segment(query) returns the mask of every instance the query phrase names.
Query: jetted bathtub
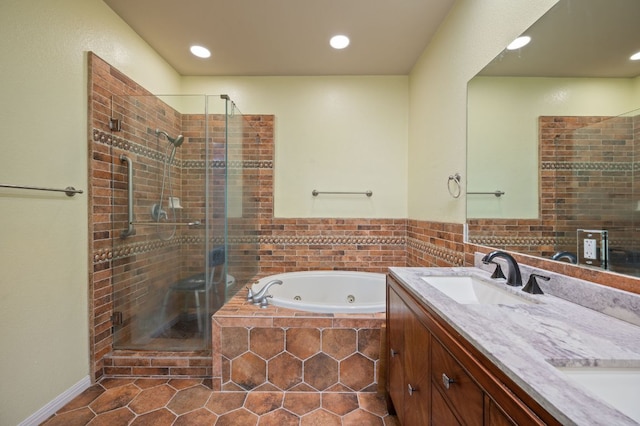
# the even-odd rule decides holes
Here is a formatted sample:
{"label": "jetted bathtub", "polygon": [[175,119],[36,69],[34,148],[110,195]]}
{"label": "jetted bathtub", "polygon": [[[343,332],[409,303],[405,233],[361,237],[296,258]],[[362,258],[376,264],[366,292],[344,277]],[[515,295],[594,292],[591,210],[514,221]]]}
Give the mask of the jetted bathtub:
{"label": "jetted bathtub", "polygon": [[254,294],[258,293],[266,284],[274,280],[280,280],[284,283],[280,285],[272,285],[266,293],[274,296],[268,299],[271,305],[318,313],[376,313],[385,311],[385,274],[375,273],[347,271],[305,271],[278,274],[266,277],[253,284],[252,289]]}

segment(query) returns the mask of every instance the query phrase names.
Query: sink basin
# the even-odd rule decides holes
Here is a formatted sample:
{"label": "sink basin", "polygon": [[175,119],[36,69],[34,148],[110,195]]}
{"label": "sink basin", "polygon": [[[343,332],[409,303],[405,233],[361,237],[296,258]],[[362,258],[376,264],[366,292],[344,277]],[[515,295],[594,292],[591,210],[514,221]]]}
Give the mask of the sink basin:
{"label": "sink basin", "polygon": [[585,388],[591,393],[614,407],[635,421],[640,422],[640,405],[637,398],[640,394],[640,367],[625,367],[615,368],[593,367],[555,367],[568,377],[573,382]]}
{"label": "sink basin", "polygon": [[518,296],[495,285],[472,276],[421,276],[424,281],[460,304],[501,304],[506,305],[533,304],[534,302]]}

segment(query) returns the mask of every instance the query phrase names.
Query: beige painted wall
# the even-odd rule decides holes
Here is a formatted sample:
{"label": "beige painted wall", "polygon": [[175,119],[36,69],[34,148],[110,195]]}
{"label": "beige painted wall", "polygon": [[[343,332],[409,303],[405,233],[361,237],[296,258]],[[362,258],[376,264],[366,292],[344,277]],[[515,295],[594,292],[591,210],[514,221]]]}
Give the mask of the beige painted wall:
{"label": "beige painted wall", "polygon": [[14,426],[89,375],[87,278],[88,274],[87,223],[87,94],[86,51],[91,50],[151,90],[165,92],[178,91],[180,77],[100,0],[3,0],[0,4],[0,54],[3,58],[0,67],[0,126],[2,137],[0,160],[0,183],[55,187],[71,186],[84,190],[84,194],[69,198],[63,194],[0,189],[0,378],[0,424]]}
{"label": "beige painted wall", "polygon": [[637,79],[542,78],[486,77],[476,77],[469,83],[467,184],[469,191],[491,191],[499,188],[507,193],[501,198],[490,196],[469,196],[467,202],[469,218],[538,218],[538,161],[538,117],[546,115],[608,115],[615,116],[640,107],[640,100],[634,90]]}
{"label": "beige painted wall", "polygon": [[[329,76],[325,77],[185,77],[183,81],[183,93],[225,93],[231,97],[244,114],[275,114],[275,139],[274,216],[279,217],[334,217],[403,218],[407,216],[407,184],[408,76]],[[328,191],[374,191],[371,198],[361,195],[310,195],[313,189]]]}
{"label": "beige painted wall", "polygon": [[533,2],[526,0],[458,0],[454,6],[445,22],[410,73],[409,164],[408,214],[410,218],[446,222],[465,223],[465,195],[457,199],[452,198],[447,191],[447,177],[457,172],[466,180],[466,104],[467,82],[500,52],[511,41],[520,34],[558,1],[556,0],[541,0]]}

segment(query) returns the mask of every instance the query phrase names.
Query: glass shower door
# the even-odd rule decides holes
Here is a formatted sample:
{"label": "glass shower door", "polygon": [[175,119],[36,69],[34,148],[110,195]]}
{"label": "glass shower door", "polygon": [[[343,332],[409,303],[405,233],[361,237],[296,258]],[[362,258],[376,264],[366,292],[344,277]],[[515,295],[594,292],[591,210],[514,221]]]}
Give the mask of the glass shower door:
{"label": "glass shower door", "polygon": [[[216,122],[216,126],[208,126],[212,129],[224,128],[224,153],[214,154],[212,192],[221,186],[214,184],[224,176],[225,202],[220,205],[224,207],[224,213],[219,212],[219,206],[211,206],[215,217],[222,214],[225,218],[224,229],[224,237],[226,254],[227,278],[223,300],[228,301],[240,289],[247,285],[258,272],[260,179],[259,167],[260,155],[260,143],[259,132],[252,124],[252,117],[243,115],[235,103],[225,95],[209,97],[210,101],[217,104],[216,97],[225,100],[224,110],[220,111],[210,105],[210,119]],[[212,194],[211,199],[216,199],[220,194]],[[215,115],[211,110],[221,112]]]}
{"label": "glass shower door", "polygon": [[113,254],[110,271],[112,282],[114,349],[174,351],[210,350],[210,316],[256,275],[258,254],[259,156],[259,140],[249,118],[243,116],[233,102],[225,96],[131,96],[113,100],[113,109],[122,119],[122,131],[111,147],[113,196],[111,205]]}
{"label": "glass shower door", "polygon": [[196,350],[209,347],[210,323],[206,320],[210,304],[209,270],[216,261],[216,269],[224,269],[224,257],[208,256],[205,236],[207,225],[206,179],[209,150],[207,146],[206,103],[204,96],[131,96],[113,100],[115,110],[122,118],[122,130],[116,143],[111,146],[113,177],[112,223],[113,257],[111,264],[112,284],[114,349],[172,350]]}

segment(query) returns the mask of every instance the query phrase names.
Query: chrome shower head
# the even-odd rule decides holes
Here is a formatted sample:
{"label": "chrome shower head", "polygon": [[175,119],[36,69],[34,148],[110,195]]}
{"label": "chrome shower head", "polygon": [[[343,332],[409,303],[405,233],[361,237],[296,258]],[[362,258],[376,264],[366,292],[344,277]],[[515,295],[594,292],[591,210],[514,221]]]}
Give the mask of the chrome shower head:
{"label": "chrome shower head", "polygon": [[175,147],[179,147],[184,141],[184,136],[181,134],[179,135],[175,138],[170,137],[167,132],[163,131],[159,129],[156,129],[156,135],[160,136],[160,134],[164,135],[169,142]]}

